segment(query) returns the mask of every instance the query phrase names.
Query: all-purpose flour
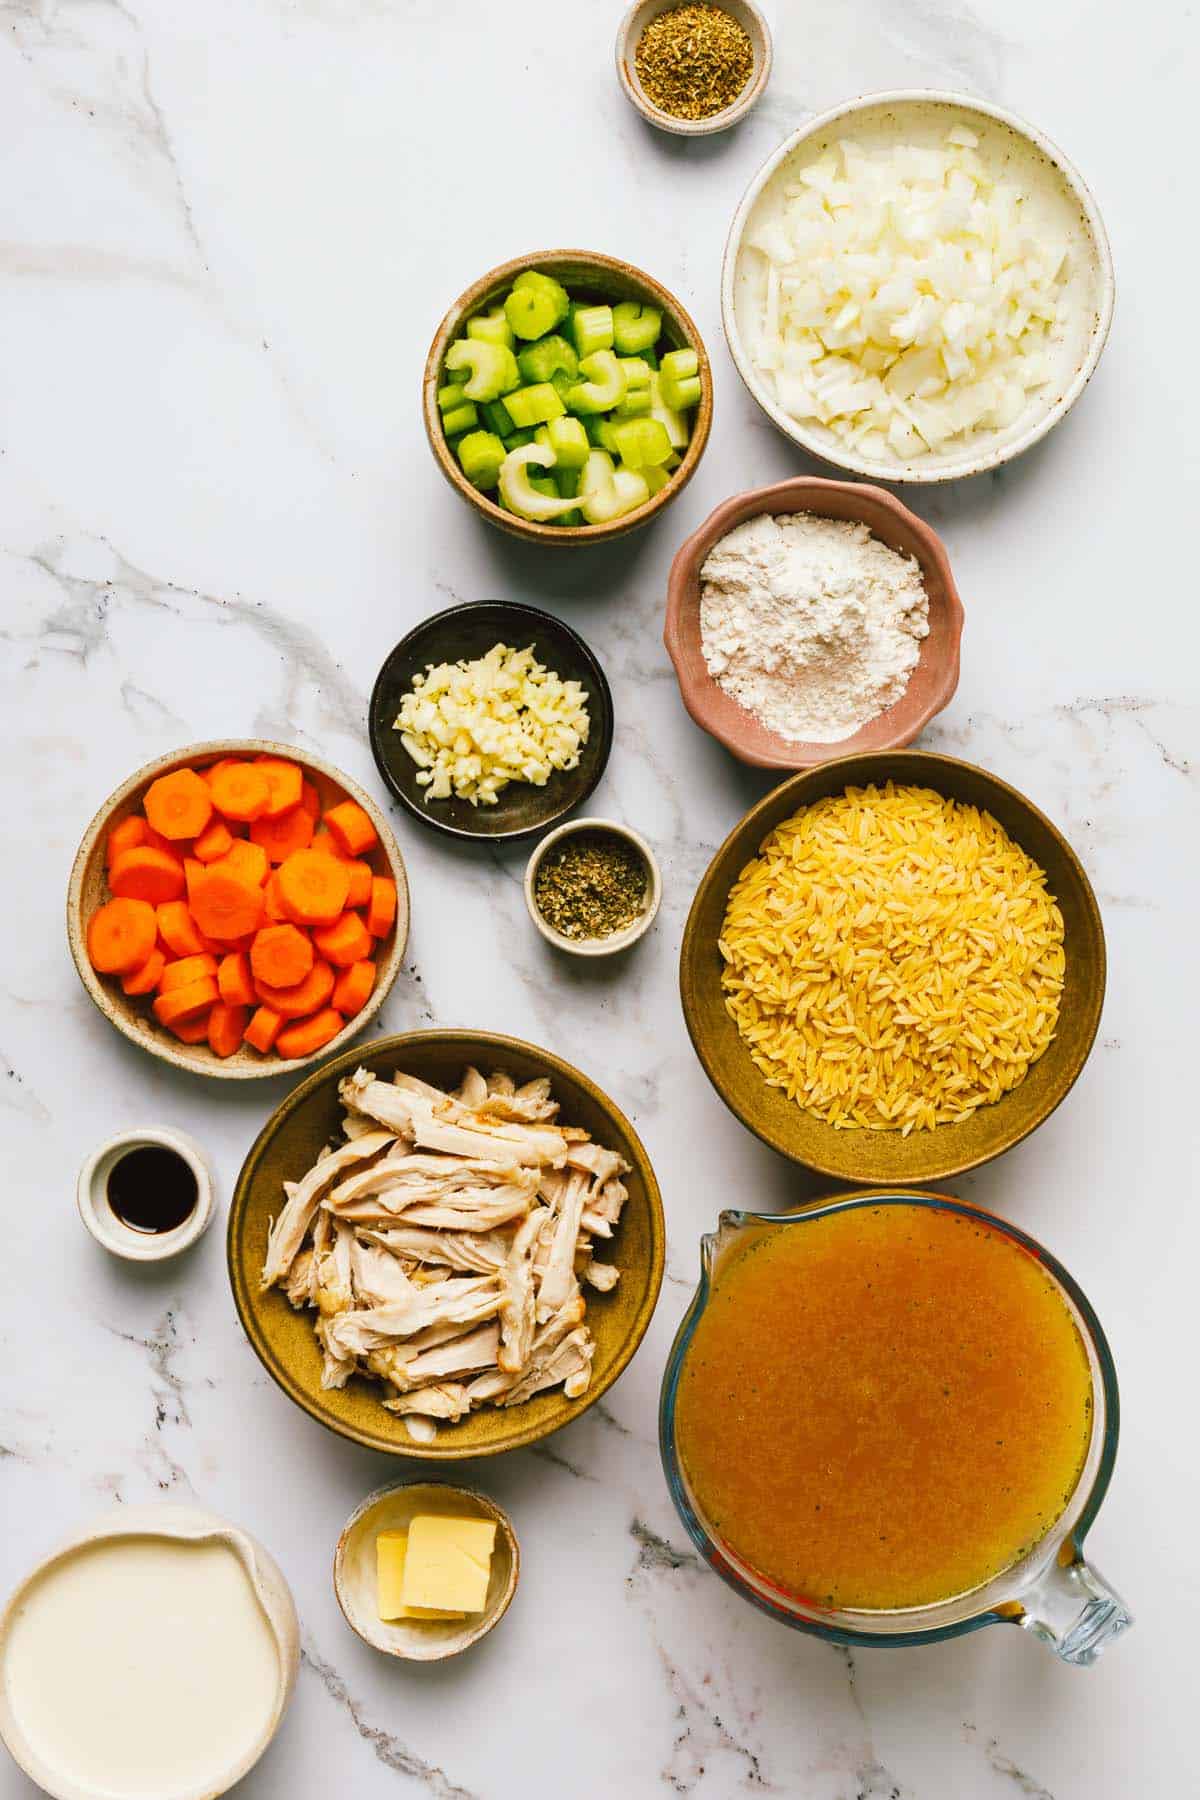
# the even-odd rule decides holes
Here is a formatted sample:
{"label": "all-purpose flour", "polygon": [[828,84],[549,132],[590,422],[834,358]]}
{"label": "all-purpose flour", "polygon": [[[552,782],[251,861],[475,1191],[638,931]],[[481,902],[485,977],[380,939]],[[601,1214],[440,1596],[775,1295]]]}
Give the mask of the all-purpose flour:
{"label": "all-purpose flour", "polygon": [[897,553],[873,536],[865,525],[800,513],[780,516],[760,515],[737,526],[712,548],[701,569],[701,630],[705,662],[717,683],[770,730],[792,741],[834,742],[849,736],[900,698],[918,661],[920,640],[928,635],[928,601],[916,560]]}

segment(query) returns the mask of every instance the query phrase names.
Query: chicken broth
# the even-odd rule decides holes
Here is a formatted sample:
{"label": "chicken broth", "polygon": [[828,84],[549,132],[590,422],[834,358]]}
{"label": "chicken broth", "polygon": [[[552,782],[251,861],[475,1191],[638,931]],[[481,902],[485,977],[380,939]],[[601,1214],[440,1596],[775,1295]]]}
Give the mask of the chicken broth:
{"label": "chicken broth", "polygon": [[1076,1485],[1091,1441],[1093,1398],[1087,1351],[1061,1292],[1034,1256],[982,1220],[926,1206],[893,1204],[840,1211],[759,1236],[722,1266],[683,1362],[677,1397],[677,1448],[699,1512],[714,1536],[768,1581],[810,1603],[838,1608],[891,1609],[928,1605],[980,1586],[1020,1559],[1059,1519]]}

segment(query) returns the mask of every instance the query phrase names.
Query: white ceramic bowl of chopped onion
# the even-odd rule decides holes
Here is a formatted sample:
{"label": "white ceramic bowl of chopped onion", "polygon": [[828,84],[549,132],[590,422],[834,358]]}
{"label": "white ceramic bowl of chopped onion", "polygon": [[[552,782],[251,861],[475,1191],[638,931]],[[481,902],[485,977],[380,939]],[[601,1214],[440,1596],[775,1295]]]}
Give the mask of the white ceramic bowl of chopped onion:
{"label": "white ceramic bowl of chopped onion", "polygon": [[722,279],[722,318],[733,361],[752,395],[777,426],[803,449],[851,473],[893,481],[938,482],[992,470],[1037,442],[1069,411],[1097,366],[1111,323],[1115,284],[1107,236],[1091,192],[1061,152],[1035,129],[996,105],[954,94],[912,89],[864,96],[823,114],[790,136],[758,171],[738,208],[727,240]]}

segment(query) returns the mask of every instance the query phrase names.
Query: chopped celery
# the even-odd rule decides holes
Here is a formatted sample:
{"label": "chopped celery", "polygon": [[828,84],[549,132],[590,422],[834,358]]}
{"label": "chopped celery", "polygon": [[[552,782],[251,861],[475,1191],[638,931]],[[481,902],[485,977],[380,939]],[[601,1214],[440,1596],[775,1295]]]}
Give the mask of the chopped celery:
{"label": "chopped celery", "polygon": [[535,492],[548,497],[557,498],[562,497],[553,477],[548,476],[528,476],[529,485]]}
{"label": "chopped celery", "polygon": [[506,453],[534,442],[534,432],[528,428],[511,432],[502,439]]}
{"label": "chopped celery", "polygon": [[445,366],[453,375],[465,369],[470,371],[470,378],[463,384],[467,398],[472,401],[492,401],[520,385],[520,375],[513,352],[505,346],[475,339],[457,339],[446,353]]}
{"label": "chopped celery", "polygon": [[562,373],[573,382],[578,372],[578,357],[569,342],[562,335],[552,334],[522,349],[518,354],[518,364],[523,380],[532,385],[553,381],[555,374]]}
{"label": "chopped celery", "polygon": [[615,424],[613,430],[621,460],[627,468],[640,468],[661,465],[672,455],[672,446],[665,427],[657,418],[641,418],[621,421]]}
{"label": "chopped celery", "polygon": [[698,373],[698,357],[695,350],[690,348],[672,351],[662,358],[659,374],[663,399],[668,407],[681,411],[699,403],[701,396],[701,386]]}
{"label": "chopped celery", "polygon": [[514,423],[502,400],[481,403],[479,410],[488,430],[502,439],[513,432]]}
{"label": "chopped celery", "polygon": [[580,374],[586,378],[571,388],[568,397],[569,410],[577,414],[593,414],[610,410],[622,401],[625,391],[625,375],[617,358],[611,349],[601,349],[583,357],[579,366]]}
{"label": "chopped celery", "polygon": [[503,503],[517,515],[533,521],[551,522],[574,510],[573,499],[559,496],[556,488],[552,497],[534,488],[530,468],[534,467],[544,470],[552,466],[553,454],[535,442],[513,450],[506,456],[499,472],[499,491]]}
{"label": "chopped celery", "polygon": [[442,423],[447,438],[454,438],[462,433],[473,431],[479,424],[479,415],[474,404],[468,402],[442,414]]}
{"label": "chopped celery", "polygon": [[600,448],[614,456],[618,454],[613,433],[614,427],[613,420],[605,415],[591,415],[583,421],[586,435],[591,446]]}
{"label": "chopped celery", "polygon": [[624,398],[614,411],[614,418],[629,418],[650,414],[652,402],[649,386],[628,389]]}
{"label": "chopped celery", "polygon": [[580,478],[579,494],[583,516],[589,524],[606,523],[643,504],[649,497],[648,484],[640,473],[627,469],[615,470],[611,456],[602,450],[592,450]]}
{"label": "chopped celery", "polygon": [[564,471],[581,469],[585,464],[589,447],[587,435],[583,426],[577,418],[564,417],[551,420],[546,428],[549,447],[554,452],[556,475]]}
{"label": "chopped celery", "polygon": [[466,334],[469,338],[501,345],[512,350],[514,341],[512,332],[502,308],[497,308],[485,314],[479,314],[467,321]]}
{"label": "chopped celery", "polygon": [[553,302],[558,311],[559,321],[567,317],[571,302],[567,291],[556,279],[535,268],[521,272],[514,280],[513,285],[514,290],[523,290],[528,289],[542,293]]}
{"label": "chopped celery", "polygon": [[570,303],[566,291],[559,283],[537,271],[525,271],[518,277],[504,304],[505,316],[516,337],[525,340],[539,339],[552,331],[567,315]]}
{"label": "chopped celery", "polygon": [[653,373],[651,379],[651,416],[663,424],[673,447],[680,450],[686,447],[689,439],[689,428],[681,412],[668,406],[662,392],[660,373]]}
{"label": "chopped celery", "polygon": [[582,468],[560,468],[556,466],[554,476],[559,494],[564,497],[576,497],[579,492]]}
{"label": "chopped celery", "polygon": [[631,301],[623,301],[613,307],[613,340],[616,350],[623,355],[635,355],[656,345],[662,329],[662,314],[658,309]]}
{"label": "chopped celery", "polygon": [[640,353],[642,358],[648,365],[652,371],[657,371],[659,367],[659,358],[654,348],[649,348]]}
{"label": "chopped celery", "polygon": [[646,483],[651,496],[656,494],[669,483],[671,476],[664,466],[646,466],[639,471]]}
{"label": "chopped celery", "polygon": [[437,395],[437,401],[440,412],[449,412],[467,403],[468,399],[463,384],[451,383],[439,388]]}
{"label": "chopped celery", "polygon": [[560,417],[565,413],[565,406],[553,386],[548,381],[534,386],[523,387],[505,396],[504,404],[514,423],[520,429],[529,428]]}
{"label": "chopped celery", "polygon": [[611,350],[614,340],[613,309],[607,305],[576,305],[571,310],[569,328],[576,349],[581,359],[601,350]]}
{"label": "chopped celery", "polygon": [[457,454],[465,476],[472,484],[481,489],[495,488],[505,455],[503,444],[495,434],[485,431],[474,431],[463,437],[457,445]]}
{"label": "chopped celery", "polygon": [[639,356],[617,357],[626,379],[627,389],[644,387],[648,389],[652,371],[649,363]]}

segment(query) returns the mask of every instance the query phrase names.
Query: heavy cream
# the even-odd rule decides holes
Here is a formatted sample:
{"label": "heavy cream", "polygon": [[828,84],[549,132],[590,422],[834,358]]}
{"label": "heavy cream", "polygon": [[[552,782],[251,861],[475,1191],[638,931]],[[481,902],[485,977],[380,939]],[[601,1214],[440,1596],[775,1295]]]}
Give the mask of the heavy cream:
{"label": "heavy cream", "polygon": [[64,1556],[31,1583],[11,1623],[3,1675],[13,1719],[47,1769],[123,1800],[165,1800],[177,1794],[220,1791],[229,1773],[251,1754],[275,1712],[283,1682],[276,1639],[239,1557],[228,1544],[138,1536],[100,1540]]}

